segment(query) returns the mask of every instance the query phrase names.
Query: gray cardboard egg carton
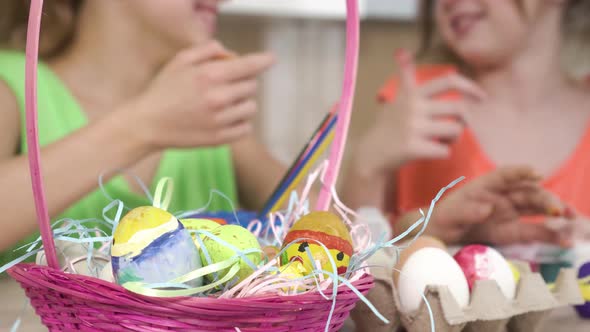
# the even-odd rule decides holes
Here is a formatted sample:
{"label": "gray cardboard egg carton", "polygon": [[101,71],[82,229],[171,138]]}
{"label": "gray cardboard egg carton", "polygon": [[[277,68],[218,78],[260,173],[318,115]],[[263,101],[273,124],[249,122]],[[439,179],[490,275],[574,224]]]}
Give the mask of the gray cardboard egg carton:
{"label": "gray cardboard egg carton", "polygon": [[[436,332],[501,332],[505,331],[516,332],[535,332],[545,314],[558,307],[584,303],[579,290],[576,272],[571,269],[562,269],[551,291],[539,273],[532,273],[526,264],[517,264],[522,276],[517,287],[515,299],[507,300],[494,280],[477,281],[471,294],[470,304],[462,310],[446,286],[428,286],[425,295],[429,302],[433,313]],[[404,313],[394,309],[401,307],[391,276],[391,264],[381,264],[379,268],[375,263],[385,263],[383,257],[377,258],[379,262],[374,261],[371,270],[375,277],[375,286],[368,295],[373,304],[390,320],[390,324],[385,324],[380,321],[362,304],[357,306],[352,314],[358,331],[384,332],[395,331],[401,325],[409,332],[427,332],[431,330],[431,321],[425,302],[416,312]]]}

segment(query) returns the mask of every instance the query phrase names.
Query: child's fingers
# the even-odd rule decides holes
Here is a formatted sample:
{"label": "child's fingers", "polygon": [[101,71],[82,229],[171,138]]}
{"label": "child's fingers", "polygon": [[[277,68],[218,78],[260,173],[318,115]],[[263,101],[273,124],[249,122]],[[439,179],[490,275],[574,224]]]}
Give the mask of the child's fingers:
{"label": "child's fingers", "polygon": [[252,133],[253,129],[253,124],[249,121],[245,121],[234,124],[235,125],[225,128],[219,131],[215,136],[216,144],[224,144],[228,143],[233,142],[243,137]]}
{"label": "child's fingers", "polygon": [[256,102],[252,99],[248,99],[232,106],[216,114],[216,123],[221,126],[225,126],[236,123],[245,121],[251,118],[256,114],[257,110],[257,106]]}
{"label": "child's fingers", "polygon": [[472,97],[476,99],[482,100],[486,98],[486,93],[476,84],[472,81],[458,74],[453,74],[434,79],[426,83],[419,89],[421,94],[427,97],[432,97],[436,95],[450,91],[455,90]]}
{"label": "child's fingers", "polygon": [[492,199],[494,207],[493,215],[491,217],[495,224],[501,224],[515,220],[519,218],[520,216],[518,212],[514,207],[511,201],[507,197],[500,195],[493,195],[492,193],[493,199]]}
{"label": "child's fingers", "polygon": [[525,166],[510,166],[506,167],[503,167],[479,177],[488,189],[499,193],[503,193],[517,186],[529,183],[537,183],[542,179],[531,167]]}
{"label": "child's fingers", "polygon": [[526,243],[537,242],[550,243],[559,245],[561,242],[561,236],[556,232],[552,231],[547,228],[537,224],[529,224],[521,222],[518,218],[512,221],[499,224],[482,224],[477,226],[479,232],[486,234],[493,244],[498,245],[508,245],[516,243]]}
{"label": "child's fingers", "polygon": [[549,229],[556,232],[564,233],[568,233],[572,231],[574,227],[574,221],[559,217],[548,217],[544,222],[544,226]]}
{"label": "child's fingers", "polygon": [[[460,224],[467,227],[482,223],[489,219],[498,209],[498,205],[497,198],[494,194],[476,187],[476,183],[472,181],[457,189],[453,199],[448,198],[444,200],[444,206],[447,211],[447,215],[452,215],[452,218],[446,218],[454,220],[455,225]],[[453,201],[453,206],[448,205]]]}
{"label": "child's fingers", "polygon": [[217,41],[210,41],[205,44],[200,46],[184,50],[178,53],[175,58],[175,61],[182,64],[198,64],[214,59],[222,57],[231,56],[231,53],[224,48],[222,44]]}
{"label": "child's fingers", "polygon": [[541,225],[537,224],[524,223],[517,220],[517,221],[507,224],[503,230],[504,235],[510,242],[508,243],[528,243],[532,242],[559,243],[559,237],[557,233]]}
{"label": "child's fingers", "polygon": [[421,145],[414,150],[416,154],[411,157],[417,158],[434,159],[440,159],[447,158],[450,153],[450,149],[448,144],[441,143],[437,141],[432,140],[428,140],[419,144]]}
{"label": "child's fingers", "polygon": [[525,214],[538,214],[556,217],[563,217],[566,219],[572,219],[575,215],[560,199],[550,192],[539,186],[520,190],[514,190],[507,193],[513,203],[520,213]]}
{"label": "child's fingers", "polygon": [[254,78],[271,67],[275,63],[275,58],[269,53],[261,53],[257,54],[253,54],[212,64],[210,69],[216,73],[213,75],[221,81],[235,81]]}
{"label": "child's fingers", "polygon": [[432,121],[425,124],[424,130],[426,135],[430,138],[441,139],[447,141],[452,141],[458,138],[462,134],[463,130],[463,126],[457,122],[451,121]]}
{"label": "child's fingers", "polygon": [[225,50],[225,52],[214,57],[215,60],[223,61],[233,59],[238,57],[238,55],[236,52],[228,50]]}
{"label": "child's fingers", "polygon": [[425,104],[425,108],[431,116],[451,116],[459,118],[460,120],[464,120],[466,113],[467,113],[465,104],[461,102],[455,101],[427,101]]}
{"label": "child's fingers", "polygon": [[478,224],[483,222],[487,220],[494,212],[495,208],[494,204],[488,203],[481,203],[477,204],[467,204],[463,207],[460,208],[462,213],[461,220],[466,224]]}
{"label": "child's fingers", "polygon": [[402,87],[407,91],[412,91],[416,87],[415,68],[414,60],[413,55],[408,50],[402,49],[396,52],[395,57],[400,70],[400,79]]}
{"label": "child's fingers", "polygon": [[222,86],[210,93],[209,98],[209,106],[214,109],[224,109],[232,105],[245,99],[248,99],[256,95],[258,88],[257,80],[247,80],[231,84]]}

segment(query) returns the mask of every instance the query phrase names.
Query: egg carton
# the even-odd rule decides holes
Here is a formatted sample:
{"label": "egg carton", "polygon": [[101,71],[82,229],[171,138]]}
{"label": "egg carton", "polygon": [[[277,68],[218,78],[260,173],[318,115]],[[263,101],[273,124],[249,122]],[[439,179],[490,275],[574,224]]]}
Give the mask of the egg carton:
{"label": "egg carton", "polygon": [[[531,272],[527,265],[516,263],[521,275],[517,288],[516,297],[512,300],[506,299],[496,282],[492,280],[477,281],[471,293],[470,305],[462,309],[446,286],[428,286],[424,294],[431,307],[436,332],[501,332],[505,331],[518,332],[533,332],[537,330],[542,319],[549,311],[562,306],[575,305],[584,303],[579,290],[576,272],[571,269],[561,269],[552,291],[539,274]],[[376,332],[396,331],[401,325],[409,332],[425,332],[431,330],[431,318],[426,304],[422,302],[418,310],[406,314],[395,308],[401,308],[400,301],[393,283],[390,263],[372,268],[376,281],[374,289],[367,296],[391,323],[385,324],[372,315],[364,304],[359,304],[352,314],[359,332],[367,331]],[[379,262],[384,263],[383,257]]]}

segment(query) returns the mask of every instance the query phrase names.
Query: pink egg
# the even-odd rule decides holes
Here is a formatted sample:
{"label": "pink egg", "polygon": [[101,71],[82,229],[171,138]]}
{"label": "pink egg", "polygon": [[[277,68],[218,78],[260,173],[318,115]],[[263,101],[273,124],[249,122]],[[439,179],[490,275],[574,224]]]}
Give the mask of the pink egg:
{"label": "pink egg", "polygon": [[516,291],[516,282],[511,268],[509,264],[498,251],[490,247],[479,245],[470,245],[464,247],[456,253],[454,257],[457,262],[463,271],[468,282],[471,291],[476,281],[481,280],[495,280],[506,298],[513,299]]}

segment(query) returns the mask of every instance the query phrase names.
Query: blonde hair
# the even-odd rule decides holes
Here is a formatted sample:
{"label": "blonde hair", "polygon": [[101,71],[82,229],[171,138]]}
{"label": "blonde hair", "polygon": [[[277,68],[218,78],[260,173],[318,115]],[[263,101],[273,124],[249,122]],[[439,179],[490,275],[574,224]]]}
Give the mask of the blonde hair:
{"label": "blonde hair", "polygon": [[[40,41],[40,48],[39,52],[42,57],[47,58],[57,54],[65,48],[74,36],[75,28],[75,22],[78,15],[82,0],[45,0],[43,9],[42,26]],[[0,47],[23,50],[25,46],[30,1],[24,0],[2,0],[0,3]]]}
{"label": "blonde hair", "polygon": [[[588,74],[590,70],[590,26],[590,1],[586,0],[569,0],[564,11],[564,17],[562,31],[564,38],[563,64],[565,69],[572,75],[577,76],[584,74]],[[466,64],[438,39],[435,32],[436,28],[434,20],[434,12],[435,0],[422,0],[420,9],[421,44],[419,54],[424,59],[431,60],[446,61],[454,63],[462,67]],[[514,0],[521,11],[524,10],[522,0]]]}

